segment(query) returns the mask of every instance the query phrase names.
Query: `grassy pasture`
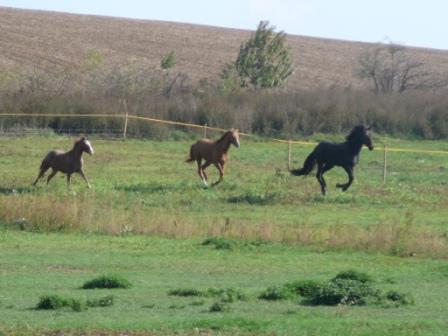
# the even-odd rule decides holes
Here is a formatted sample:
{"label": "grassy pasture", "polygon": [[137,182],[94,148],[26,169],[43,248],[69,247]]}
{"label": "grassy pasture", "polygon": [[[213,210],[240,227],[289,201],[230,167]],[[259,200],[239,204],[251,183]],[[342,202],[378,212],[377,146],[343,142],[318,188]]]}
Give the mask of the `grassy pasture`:
{"label": "grassy pasture", "polygon": [[[39,233],[3,230],[0,233],[1,270],[0,293],[0,331],[15,335],[44,333],[56,336],[56,330],[64,330],[64,334],[96,334],[102,329],[104,334],[118,334],[118,330],[129,330],[125,334],[147,335],[162,334],[196,334],[340,335],[444,335],[448,326],[446,318],[448,289],[447,282],[448,270],[446,262],[441,260],[396,257],[356,252],[314,252],[306,248],[288,246],[281,244],[242,245],[231,250],[219,250],[203,245],[199,239],[180,240],[137,235],[117,236],[91,234]],[[384,290],[393,289],[411,293],[415,300],[415,305],[390,308],[379,306],[359,306],[314,307],[301,304],[299,299],[280,301],[266,301],[257,299],[258,295],[269,286],[280,285],[293,280],[307,279],[326,281],[339,272],[351,268],[355,268],[372,276],[377,287]],[[181,288],[204,290],[209,287],[232,288],[242,291],[247,297],[247,301],[235,301],[228,304],[229,310],[225,312],[209,312],[216,299],[205,297],[181,297],[168,295],[169,291]],[[94,300],[109,295],[114,295],[114,306],[90,308],[86,311],[77,312],[65,309],[55,310],[34,310],[36,305],[42,295],[56,295],[83,300]],[[131,289],[106,289],[88,290],[80,289],[83,283],[102,274],[118,274],[133,283]]]}
{"label": "grassy pasture", "polygon": [[[88,190],[80,177],[74,176],[72,192],[67,191],[65,178],[56,176],[48,187],[43,181],[35,188],[30,187],[43,157],[50,148],[71,148],[73,139],[59,136],[13,138],[0,138],[0,169],[1,173],[0,200],[0,221],[7,225],[24,229],[50,231],[100,232],[113,234],[146,233],[168,237],[185,238],[215,236],[222,236],[245,239],[259,239],[309,245],[318,248],[351,249],[401,255],[418,255],[444,258],[448,256],[446,219],[448,214],[447,179],[448,172],[447,157],[440,154],[388,153],[388,174],[386,186],[382,184],[382,151],[362,151],[360,164],[356,171],[356,181],[346,193],[336,189],[334,184],[348,179],[342,169],[334,169],[326,174],[330,194],[322,198],[316,178],[294,178],[286,172],[287,144],[242,140],[242,148],[229,150],[231,157],[223,183],[217,187],[205,189],[196,173],[196,165],[184,163],[191,141],[153,141],[131,140],[126,142],[96,139],[92,140],[96,153],[91,157],[85,156],[86,172],[92,183],[94,189]],[[448,148],[447,142],[410,142],[387,139],[389,144],[398,147],[442,150]],[[293,147],[293,166],[300,166],[312,147],[297,145]],[[208,170],[211,180],[217,179],[217,171],[212,166]],[[375,139],[377,144],[385,139]]]}
{"label": "grassy pasture", "polygon": [[[86,171],[94,189],[88,190],[80,177],[72,178],[72,191],[67,191],[65,179],[56,177],[48,187],[42,182],[35,188],[30,187],[42,158],[50,148],[70,148],[74,139],[50,135],[18,138],[0,138],[0,331],[12,335],[44,333],[55,334],[61,329],[66,334],[96,334],[101,331],[107,334],[127,330],[132,334],[197,334],[410,335],[444,335],[446,329],[448,232],[446,226],[448,198],[446,194],[448,169],[446,156],[434,154],[388,153],[389,173],[386,186],[382,186],[382,152],[364,150],[356,174],[357,180],[345,194],[335,189],[335,183],[347,180],[342,170],[334,169],[326,175],[330,193],[322,198],[316,178],[297,178],[285,173],[288,145],[243,139],[240,150],[233,148],[224,182],[216,188],[204,188],[196,174],[196,167],[185,162],[191,140],[157,142],[138,140],[121,141],[92,139],[96,154],[85,157]],[[356,269],[371,275],[380,289],[392,289],[412,293],[416,305],[391,308],[376,306],[354,307],[311,307],[294,300],[267,302],[256,298],[267,287],[297,280],[325,281],[346,269]],[[248,296],[248,300],[229,303],[229,311],[210,313],[214,298],[178,297],[168,295],[169,291],[181,288],[204,290],[210,287],[238,289]],[[40,311],[33,309],[42,295],[53,295],[82,300],[99,300],[108,295],[114,295],[114,306],[92,308],[79,312],[66,310]],[[104,274],[118,274],[133,283],[130,289],[81,290],[82,283]],[[447,142],[417,142],[377,138],[376,144],[385,141],[393,147],[447,150]],[[245,242],[232,249],[218,249],[201,245],[203,238],[220,236]],[[293,165],[300,165],[312,147],[293,145]],[[218,173],[209,167],[209,178],[216,179]],[[264,243],[250,244],[261,239]]]}

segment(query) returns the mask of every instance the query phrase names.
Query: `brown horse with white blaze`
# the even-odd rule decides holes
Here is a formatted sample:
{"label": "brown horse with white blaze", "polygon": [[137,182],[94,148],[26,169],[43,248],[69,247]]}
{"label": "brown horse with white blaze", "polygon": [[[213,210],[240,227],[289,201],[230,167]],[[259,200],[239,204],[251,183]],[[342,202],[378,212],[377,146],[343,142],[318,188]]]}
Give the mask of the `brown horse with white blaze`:
{"label": "brown horse with white blaze", "polygon": [[82,154],[85,152],[91,155],[95,152],[89,140],[87,140],[84,136],[74,143],[73,148],[69,151],[65,152],[60,150],[55,150],[51,151],[46,155],[41,164],[39,174],[33,184],[36,185],[39,179],[44,176],[45,172],[52,167],[52,171],[47,179],[47,185],[57,172],[61,172],[67,174],[67,184],[70,189],[71,174],[75,173],[79,173],[83,178],[90,189],[91,186],[83,171],[83,163]]}
{"label": "brown horse with white blaze", "polygon": [[[198,166],[198,174],[206,187],[207,185],[207,174],[205,173],[205,169],[212,164],[218,169],[220,176],[219,180],[211,185],[214,186],[218,184],[223,180],[225,164],[228,158],[228,153],[229,149],[232,144],[238,148],[240,147],[239,134],[237,129],[231,129],[223,134],[218,140],[214,141],[207,139],[200,140],[191,146],[189,158],[185,162],[191,162],[196,161]],[[202,164],[202,160],[206,161]]]}

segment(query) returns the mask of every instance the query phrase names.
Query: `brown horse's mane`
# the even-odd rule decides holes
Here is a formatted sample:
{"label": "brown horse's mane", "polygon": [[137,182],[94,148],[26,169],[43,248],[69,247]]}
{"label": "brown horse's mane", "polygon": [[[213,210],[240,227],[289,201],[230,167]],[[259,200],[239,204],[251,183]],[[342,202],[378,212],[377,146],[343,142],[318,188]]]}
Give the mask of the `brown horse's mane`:
{"label": "brown horse's mane", "polygon": [[232,133],[232,130],[228,130],[230,131],[226,131],[219,139],[214,142],[218,143],[221,142],[225,139],[228,134]]}

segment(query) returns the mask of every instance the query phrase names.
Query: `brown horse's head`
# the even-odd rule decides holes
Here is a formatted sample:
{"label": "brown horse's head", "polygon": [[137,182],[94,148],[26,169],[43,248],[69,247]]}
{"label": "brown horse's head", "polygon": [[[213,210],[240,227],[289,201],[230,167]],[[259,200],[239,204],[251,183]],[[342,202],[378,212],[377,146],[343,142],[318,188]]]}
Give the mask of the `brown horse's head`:
{"label": "brown horse's head", "polygon": [[233,128],[229,130],[228,133],[230,133],[231,137],[231,142],[235,147],[239,148],[240,146],[239,136],[238,129],[233,129]]}
{"label": "brown horse's head", "polygon": [[84,137],[83,137],[76,141],[75,143],[75,147],[77,147],[82,151],[80,152],[85,152],[91,155],[94,154],[94,150],[89,140]]}

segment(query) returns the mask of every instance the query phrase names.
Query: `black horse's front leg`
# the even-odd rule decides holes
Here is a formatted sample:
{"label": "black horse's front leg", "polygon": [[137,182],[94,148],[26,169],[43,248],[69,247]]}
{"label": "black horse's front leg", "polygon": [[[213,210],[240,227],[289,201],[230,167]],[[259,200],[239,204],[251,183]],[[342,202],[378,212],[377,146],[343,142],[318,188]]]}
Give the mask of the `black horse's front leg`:
{"label": "black horse's front leg", "polygon": [[346,191],[350,186],[352,183],[354,179],[353,171],[353,167],[349,166],[345,167],[343,167],[347,173],[349,178],[349,180],[347,183],[343,184],[338,184],[335,186],[342,189],[342,191]]}

